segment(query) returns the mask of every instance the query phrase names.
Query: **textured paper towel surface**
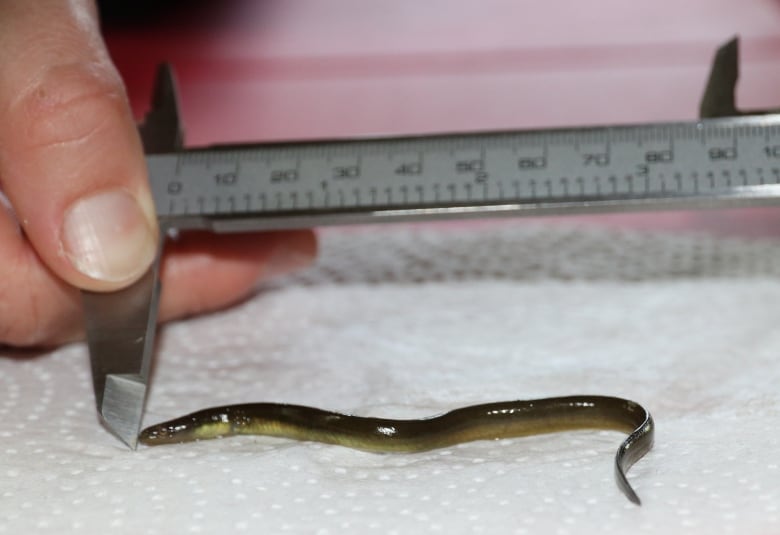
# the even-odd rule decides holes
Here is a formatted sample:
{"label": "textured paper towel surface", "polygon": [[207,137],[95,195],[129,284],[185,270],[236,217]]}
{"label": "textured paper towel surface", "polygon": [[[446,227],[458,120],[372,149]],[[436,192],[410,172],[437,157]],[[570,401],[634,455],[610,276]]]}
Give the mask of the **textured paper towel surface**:
{"label": "textured paper towel surface", "polygon": [[506,223],[479,228],[404,227],[324,231],[321,262],[308,272],[264,287],[256,297],[229,311],[168,326],[162,333],[145,423],[149,424],[211,405],[255,401],[293,402],[366,415],[394,417],[427,416],[470,403],[582,393],[628,396],[652,410],[658,426],[655,448],[631,470],[630,479],[645,503],[640,509],[630,504],[613,483],[612,464],[621,433],[593,431],[474,443],[417,455],[377,455],[329,446],[253,436],[128,452],[96,423],[85,347],[73,345],[42,356],[0,358],[0,533],[50,532],[119,533],[582,533],[671,532],[768,533],[780,531],[780,365],[779,361],[780,241]]}

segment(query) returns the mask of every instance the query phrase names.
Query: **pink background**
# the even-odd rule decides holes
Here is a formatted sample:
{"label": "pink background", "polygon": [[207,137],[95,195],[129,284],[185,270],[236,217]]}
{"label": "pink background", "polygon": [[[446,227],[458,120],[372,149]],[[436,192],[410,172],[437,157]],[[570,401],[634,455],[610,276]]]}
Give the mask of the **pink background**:
{"label": "pink background", "polygon": [[[694,119],[715,48],[738,33],[742,40],[742,77],[738,97],[740,108],[780,107],[780,3],[776,0],[671,0],[651,2],[559,0],[398,0],[391,2],[359,0],[229,0],[202,3],[139,25],[114,26],[106,30],[111,52],[126,80],[133,105],[139,117],[147,106],[156,64],[164,59],[173,63],[178,74],[183,117],[189,145],[213,143],[522,128]],[[751,235],[777,234],[780,223],[774,209],[718,212],[634,214],[577,218],[582,222],[676,229],[681,227]]]}

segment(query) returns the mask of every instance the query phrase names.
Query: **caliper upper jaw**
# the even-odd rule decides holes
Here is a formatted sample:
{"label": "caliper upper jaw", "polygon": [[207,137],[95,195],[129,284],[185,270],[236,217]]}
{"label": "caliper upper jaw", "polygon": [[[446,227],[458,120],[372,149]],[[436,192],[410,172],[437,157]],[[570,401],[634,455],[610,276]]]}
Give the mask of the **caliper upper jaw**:
{"label": "caliper upper jaw", "polygon": [[699,116],[703,119],[732,117],[750,115],[762,115],[779,113],[777,109],[767,110],[753,110],[743,111],[738,109],[736,105],[736,89],[739,76],[739,38],[735,37],[717,49],[712,65],[709,78],[700,103]]}
{"label": "caliper upper jaw", "polygon": [[173,70],[169,63],[163,63],[158,66],[153,94],[151,109],[146,115],[142,123],[138,127],[146,154],[174,152],[182,148],[184,141],[184,132],[180,117],[177,84]]}

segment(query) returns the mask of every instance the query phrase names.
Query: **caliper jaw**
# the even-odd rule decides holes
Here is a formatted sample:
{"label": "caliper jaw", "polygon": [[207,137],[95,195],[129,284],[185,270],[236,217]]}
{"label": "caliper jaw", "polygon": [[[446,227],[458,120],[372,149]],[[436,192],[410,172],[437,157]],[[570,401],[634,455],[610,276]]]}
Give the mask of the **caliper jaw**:
{"label": "caliper jaw", "polygon": [[[97,409],[103,424],[129,447],[135,450],[143,416],[155,337],[160,289],[159,274],[162,249],[166,229],[162,227],[161,242],[155,260],[147,273],[131,286],[119,291],[106,293],[83,291],[84,315]],[[151,109],[139,129],[146,154],[178,151],[183,145],[183,131],[180,121],[176,85],[170,64],[163,64],[158,69]]]}

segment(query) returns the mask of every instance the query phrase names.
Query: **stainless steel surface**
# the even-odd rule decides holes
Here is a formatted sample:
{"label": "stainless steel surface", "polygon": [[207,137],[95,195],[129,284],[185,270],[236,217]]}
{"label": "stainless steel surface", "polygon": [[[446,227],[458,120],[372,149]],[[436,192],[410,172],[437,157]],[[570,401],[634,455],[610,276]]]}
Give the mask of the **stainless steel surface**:
{"label": "stainless steel surface", "polygon": [[579,212],[656,209],[667,206],[682,208],[690,206],[737,206],[749,202],[774,203],[780,181],[780,115],[767,115],[677,123],[540,131],[450,135],[392,139],[249,146],[224,148],[215,147],[147,156],[158,215],[175,228],[210,228],[217,231],[257,230],[361,222],[383,222],[466,216],[563,214]]}
{"label": "stainless steel surface", "polygon": [[106,293],[82,292],[86,321],[87,335],[97,409],[107,427],[131,448],[135,449],[142,416],[148,381],[157,315],[159,292],[158,274],[159,256],[153,267],[134,285],[118,292]]}

